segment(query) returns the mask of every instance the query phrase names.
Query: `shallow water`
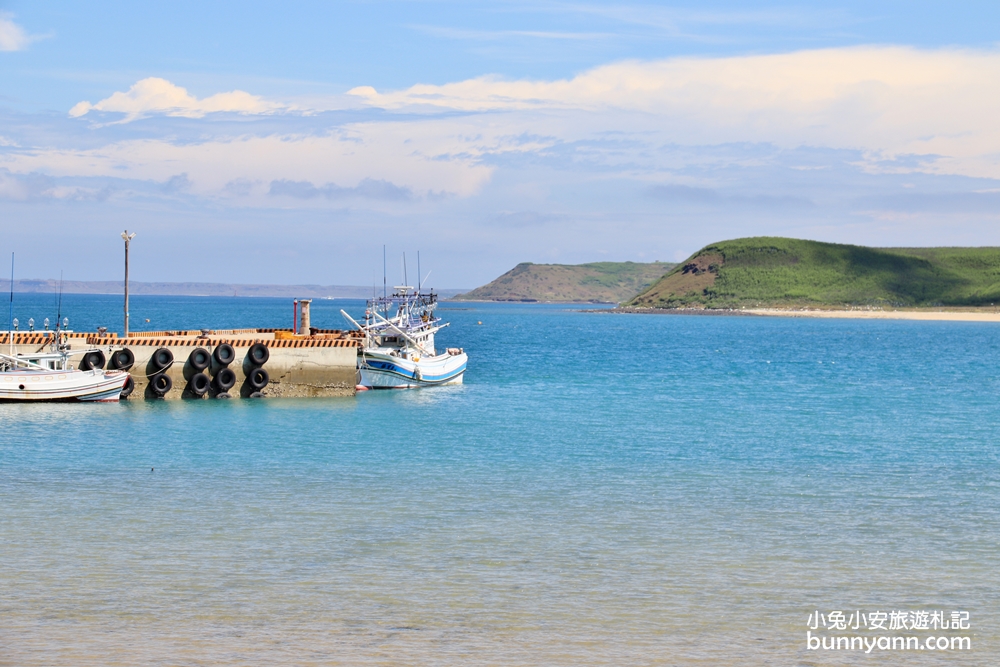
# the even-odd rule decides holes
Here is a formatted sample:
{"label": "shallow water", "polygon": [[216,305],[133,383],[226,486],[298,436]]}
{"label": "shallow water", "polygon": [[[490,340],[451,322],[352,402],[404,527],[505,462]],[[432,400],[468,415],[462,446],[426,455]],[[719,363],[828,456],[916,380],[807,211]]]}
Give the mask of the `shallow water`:
{"label": "shallow water", "polygon": [[[465,386],[362,394],[352,399],[130,403],[103,405],[0,406],[0,665],[264,664],[787,665],[898,664],[995,665],[1000,594],[998,437],[1000,433],[1000,327],[991,324],[587,314],[563,306],[450,304],[440,312],[453,322],[440,341],[471,353]],[[971,652],[808,651],[804,640],[811,611],[964,610],[971,614]],[[288,325],[291,307],[285,300],[176,298],[136,304],[160,328]],[[66,297],[76,328],[118,323],[120,301],[110,297]],[[339,326],[337,309],[364,307],[358,302],[313,302],[316,326]],[[49,304],[18,297],[20,313]]]}

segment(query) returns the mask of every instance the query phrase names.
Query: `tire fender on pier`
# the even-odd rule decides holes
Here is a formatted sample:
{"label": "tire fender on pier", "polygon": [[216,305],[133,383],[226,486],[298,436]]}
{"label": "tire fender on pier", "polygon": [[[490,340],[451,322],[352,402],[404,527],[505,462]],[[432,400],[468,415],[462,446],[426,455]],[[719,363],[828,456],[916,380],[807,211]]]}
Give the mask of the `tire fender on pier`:
{"label": "tire fender on pier", "polygon": [[113,369],[129,371],[133,366],[135,359],[133,353],[127,348],[122,348],[122,349],[114,351],[110,354],[109,367]]}
{"label": "tire fender on pier", "polygon": [[199,397],[204,396],[208,391],[211,384],[211,381],[205,373],[199,372],[192,376],[188,384],[188,388],[192,394]]}
{"label": "tire fender on pier", "polygon": [[250,385],[254,390],[259,391],[266,387],[269,382],[269,374],[264,368],[257,368],[249,375],[247,379]]}
{"label": "tire fender on pier", "polygon": [[197,371],[204,371],[211,363],[213,356],[204,348],[198,347],[189,354],[188,362],[193,370]]}
{"label": "tire fender on pier", "polygon": [[152,390],[156,395],[161,397],[168,393],[173,388],[173,381],[169,376],[164,373],[159,373],[151,378],[150,382],[150,386]]}
{"label": "tire fender on pier", "polygon": [[216,390],[221,394],[226,392],[234,386],[235,386],[237,379],[236,373],[232,370],[228,368],[222,368],[216,374],[214,380]]}
{"label": "tire fender on pier", "polygon": [[269,360],[269,350],[263,343],[257,342],[250,347],[247,353],[247,358],[251,365],[255,367],[261,367]]}
{"label": "tire fender on pier", "polygon": [[158,370],[163,370],[169,367],[173,363],[174,359],[173,354],[170,349],[163,347],[159,347],[153,354],[150,360],[153,366]]}
{"label": "tire fender on pier", "polygon": [[221,367],[226,367],[234,361],[236,356],[235,351],[232,345],[228,343],[222,343],[214,348],[212,355],[217,364]]}
{"label": "tire fender on pier", "polygon": [[106,359],[104,354],[99,350],[94,350],[85,354],[82,359],[80,365],[80,370],[92,370],[101,369],[104,367]]}

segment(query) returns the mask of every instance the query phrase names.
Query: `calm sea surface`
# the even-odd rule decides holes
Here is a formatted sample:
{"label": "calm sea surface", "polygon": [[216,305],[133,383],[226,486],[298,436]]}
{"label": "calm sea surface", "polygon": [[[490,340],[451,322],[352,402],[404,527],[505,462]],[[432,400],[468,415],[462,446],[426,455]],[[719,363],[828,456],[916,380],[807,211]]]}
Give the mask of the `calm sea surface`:
{"label": "calm sea surface", "polygon": [[[1000,324],[606,315],[547,305],[445,304],[439,312],[453,323],[438,343],[464,347],[471,356],[465,386],[398,392],[368,392],[346,399],[124,403],[116,405],[0,405],[0,665],[995,665],[1000,659]],[[816,611],[969,611],[971,630],[957,632],[874,632],[866,635],[970,635],[971,652],[822,651],[805,648],[808,616]],[[290,300],[135,297],[132,306],[133,329],[291,325]],[[62,306],[73,328],[120,327],[119,298],[68,295]],[[14,311],[22,323],[56,315],[53,297],[18,295]],[[339,308],[364,309],[359,301],[313,301],[316,326],[340,327]]]}

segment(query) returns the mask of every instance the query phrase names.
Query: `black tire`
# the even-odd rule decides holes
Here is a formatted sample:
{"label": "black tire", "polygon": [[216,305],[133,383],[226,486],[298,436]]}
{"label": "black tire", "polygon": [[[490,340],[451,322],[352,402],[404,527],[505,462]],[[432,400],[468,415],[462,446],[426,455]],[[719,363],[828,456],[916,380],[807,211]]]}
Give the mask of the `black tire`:
{"label": "black tire", "polygon": [[193,394],[200,397],[207,393],[212,382],[206,374],[200,372],[193,375],[189,381],[188,388],[191,392]]}
{"label": "black tire", "polygon": [[188,358],[188,362],[194,371],[202,371],[209,367],[213,356],[204,348],[199,347],[191,352]]}
{"label": "black tire", "polygon": [[248,398],[255,399],[264,398],[264,395],[260,392],[252,392],[248,397]]}
{"label": "black tire", "polygon": [[218,399],[229,399],[231,398],[230,394],[226,393],[220,393],[216,395],[217,400]]}
{"label": "black tire", "polygon": [[258,368],[251,372],[247,379],[249,384],[253,389],[258,391],[261,390],[267,386],[269,382],[269,375],[266,369]]}
{"label": "black tire", "polygon": [[80,366],[81,370],[103,369],[106,360],[102,351],[95,350],[85,354],[82,359]]}
{"label": "black tire", "polygon": [[251,364],[256,367],[261,367],[269,360],[269,350],[263,343],[254,343],[247,352],[247,358]]}
{"label": "black tire", "polygon": [[228,368],[223,368],[216,373],[214,380],[216,388],[219,393],[223,393],[235,386],[237,378],[235,372]]}
{"label": "black tire", "polygon": [[156,350],[151,357],[151,361],[154,367],[158,370],[162,370],[168,368],[173,362],[174,358],[172,352],[167,348],[160,347]]}
{"label": "black tire", "polygon": [[213,350],[212,355],[217,363],[218,364],[223,367],[227,366],[235,360],[236,355],[233,346],[227,343],[222,343]]}
{"label": "black tire", "polygon": [[134,389],[135,385],[133,378],[129,375],[123,386],[120,394],[120,398],[126,398],[131,395]]}
{"label": "black tire", "polygon": [[172,379],[166,374],[161,373],[151,377],[150,384],[153,392],[159,396],[163,396],[169,392],[172,388]]}
{"label": "black tire", "polygon": [[132,368],[134,364],[134,354],[127,348],[123,348],[123,349],[112,352],[109,361],[109,367],[113,369],[124,370],[128,370]]}

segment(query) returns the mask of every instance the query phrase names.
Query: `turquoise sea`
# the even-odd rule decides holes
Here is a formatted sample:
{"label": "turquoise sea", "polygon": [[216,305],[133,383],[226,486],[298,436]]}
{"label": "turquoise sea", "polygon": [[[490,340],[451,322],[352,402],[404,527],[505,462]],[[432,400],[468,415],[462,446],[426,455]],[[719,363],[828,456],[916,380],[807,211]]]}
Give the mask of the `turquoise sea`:
{"label": "turquoise sea", "polygon": [[[0,665],[995,665],[1000,659],[1000,324],[635,315],[583,312],[571,305],[452,304],[439,310],[452,324],[438,341],[471,354],[465,386],[364,394],[345,399],[0,405]],[[971,651],[838,651],[806,648],[810,614],[834,611],[968,611],[970,630],[866,634],[971,636]],[[133,329],[291,325],[289,300],[135,297],[132,306]],[[62,307],[74,328],[120,327],[120,298],[67,295]],[[318,327],[342,327],[338,309],[364,309],[357,301],[313,301],[313,320]],[[52,296],[15,295],[18,319],[55,317]]]}

